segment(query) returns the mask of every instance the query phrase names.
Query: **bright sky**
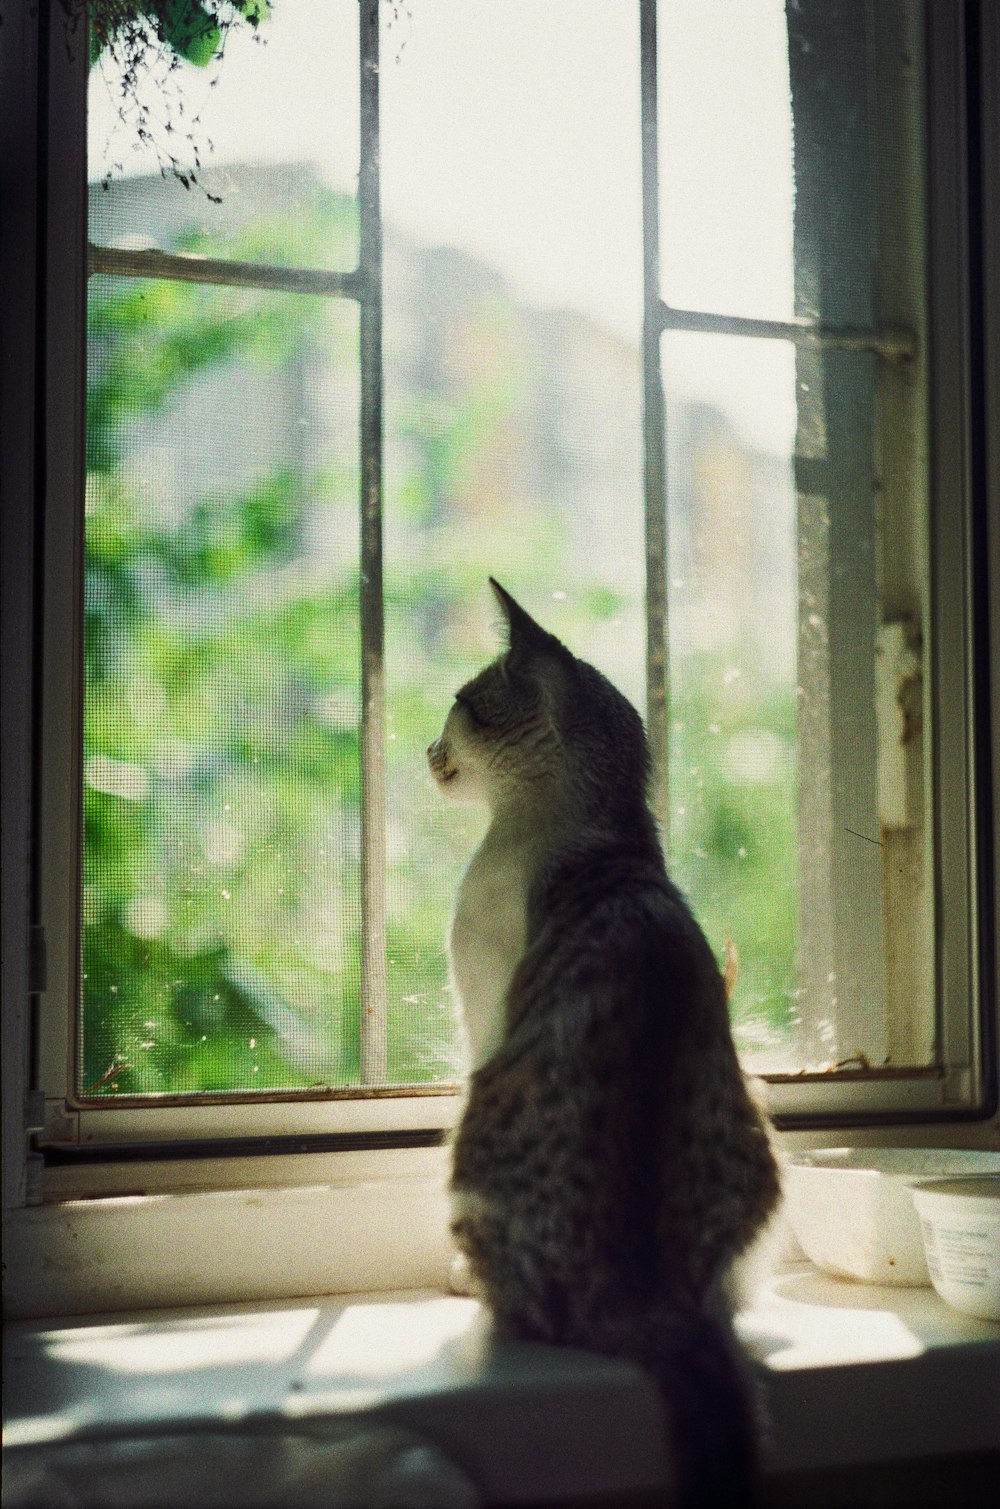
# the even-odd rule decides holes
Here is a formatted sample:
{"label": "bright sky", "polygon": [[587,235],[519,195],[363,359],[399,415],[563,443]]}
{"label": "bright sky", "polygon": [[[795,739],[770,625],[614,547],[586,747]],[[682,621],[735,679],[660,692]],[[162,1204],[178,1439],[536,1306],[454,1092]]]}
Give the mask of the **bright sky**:
{"label": "bright sky", "polygon": [[[383,2],[383,196],[386,219],[424,242],[458,245],[501,270],[529,302],[574,306],[632,339],[639,339],[642,282],[638,0],[411,0],[399,7]],[[724,8],[695,0],[661,0],[661,236],[665,294],[674,304],[780,318],[791,313],[791,146],[783,0],[727,0]],[[235,33],[214,87],[211,70],[179,69],[188,114],[201,115],[198,139],[213,144],[215,161],[310,160],[334,186],[351,188],[358,167],[356,0],[274,0],[266,47]],[[700,338],[680,341],[668,369],[678,388],[723,404],[750,438],[781,451],[788,450],[794,428],[793,362],[784,344]],[[91,177],[99,177],[109,162],[124,160],[129,173],[156,170],[155,155],[132,151],[118,134],[114,81],[95,76],[91,94]]]}

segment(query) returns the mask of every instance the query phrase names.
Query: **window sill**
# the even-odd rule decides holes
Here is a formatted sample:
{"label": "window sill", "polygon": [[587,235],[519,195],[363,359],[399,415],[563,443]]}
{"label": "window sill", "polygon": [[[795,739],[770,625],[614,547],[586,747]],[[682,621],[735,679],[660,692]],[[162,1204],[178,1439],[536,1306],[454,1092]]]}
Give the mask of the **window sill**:
{"label": "window sill", "polygon": [[[254,1452],[281,1432],[308,1440],[314,1454],[350,1429],[400,1428],[436,1445],[492,1505],[600,1494],[615,1502],[656,1489],[670,1479],[666,1447],[654,1386],[638,1370],[600,1357],[493,1339],[478,1303],[434,1290],[169,1311],[7,1326],[4,1372],[10,1411],[5,1432],[10,1470],[42,1471],[76,1442],[137,1442],[197,1433],[207,1455],[236,1429],[242,1437],[237,1471],[256,1472]],[[802,1263],[786,1266],[741,1321],[741,1331],[759,1363],[772,1419],[771,1470],[775,1476],[1000,1450],[1000,1422],[988,1411],[1000,1362],[1000,1325],[965,1318],[948,1309],[930,1289],[892,1289],[835,1281]],[[230,1482],[234,1503],[272,1501],[247,1496],[248,1482]]]}
{"label": "window sill", "polygon": [[65,1199],[4,1212],[5,1313],[8,1320],[198,1305],[251,1304],[308,1295],[444,1287],[453,1253],[448,1228],[447,1151],[439,1148],[346,1154],[314,1155],[315,1183],[264,1187],[258,1168],[250,1167],[255,1182],[249,1187],[157,1192],[155,1184],[109,1197]]}

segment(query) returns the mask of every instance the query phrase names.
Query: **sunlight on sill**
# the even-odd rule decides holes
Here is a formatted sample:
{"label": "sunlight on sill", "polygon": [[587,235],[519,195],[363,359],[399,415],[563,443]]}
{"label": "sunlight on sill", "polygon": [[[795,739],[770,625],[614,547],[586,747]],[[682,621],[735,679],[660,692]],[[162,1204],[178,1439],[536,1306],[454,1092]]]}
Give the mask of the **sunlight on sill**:
{"label": "sunlight on sill", "polygon": [[349,1304],[309,1359],[305,1370],[308,1376],[323,1377],[345,1373],[360,1377],[382,1378],[388,1373],[405,1372],[427,1366],[438,1358],[443,1347],[470,1335],[483,1314],[477,1301],[464,1298],[446,1297],[416,1301],[410,1300],[386,1304]]}
{"label": "sunlight on sill", "polygon": [[42,1333],[39,1338],[52,1360],[135,1374],[163,1374],[252,1363],[280,1364],[291,1360],[319,1319],[319,1308],[213,1316],[135,1324],[78,1328]]}
{"label": "sunlight on sill", "polygon": [[[903,1316],[914,1302],[914,1291],[903,1288],[892,1291],[827,1277],[809,1264],[795,1263],[779,1273],[761,1293],[750,1310],[740,1318],[739,1331],[746,1345],[772,1370],[782,1372],[805,1368],[894,1361],[919,1357],[927,1350],[926,1344]],[[930,1295],[930,1290],[919,1290],[918,1295]],[[850,1324],[845,1325],[846,1312],[850,1312]]]}
{"label": "sunlight on sill", "polygon": [[[299,1429],[300,1423],[414,1413],[413,1420],[435,1419],[476,1441],[502,1417],[517,1438],[540,1413],[588,1440],[635,1425],[631,1450],[657,1454],[656,1397],[638,1371],[604,1357],[497,1340],[479,1302],[425,1288],[194,1309],[153,1311],[60,1324],[20,1323],[8,1330],[4,1343],[24,1414],[7,1422],[6,1446],[30,1449],[80,1439],[128,1440],[225,1426]],[[883,1388],[922,1390],[929,1378],[953,1377],[959,1390],[980,1388],[981,1375],[994,1366],[1000,1328],[948,1311],[931,1289],[884,1288],[832,1279],[803,1261],[785,1265],[738,1321],[749,1353],[762,1364],[767,1390],[782,1414],[790,1462],[811,1461],[818,1447],[809,1422],[797,1436],[802,1401],[877,1396]],[[950,1419],[940,1426],[945,1445],[967,1426]],[[967,1434],[982,1428],[970,1419]]]}

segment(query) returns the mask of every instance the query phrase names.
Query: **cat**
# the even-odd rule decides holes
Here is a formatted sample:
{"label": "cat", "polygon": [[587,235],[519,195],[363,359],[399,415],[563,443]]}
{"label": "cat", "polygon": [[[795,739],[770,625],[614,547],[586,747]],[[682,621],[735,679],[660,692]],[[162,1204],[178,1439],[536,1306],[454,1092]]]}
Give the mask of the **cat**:
{"label": "cat", "polygon": [[667,872],[647,796],[649,757],[641,717],[598,670],[577,658],[489,578],[506,620],[509,648],[460,690],[428,757],[432,775],[447,796],[488,805],[489,827],[460,884],[449,941],[453,984],[464,1016],[472,1061],[466,1103],[453,1143],[451,1190],[455,1242],[502,1334],[607,1353],[648,1367],[661,1385],[677,1463],[679,1503],[748,1505],[756,1475],[756,1409],[731,1326],[730,1271],[777,1208],[779,1176],[765,1120],[739,1067],[729,1025],[726,986],[706,938]]}

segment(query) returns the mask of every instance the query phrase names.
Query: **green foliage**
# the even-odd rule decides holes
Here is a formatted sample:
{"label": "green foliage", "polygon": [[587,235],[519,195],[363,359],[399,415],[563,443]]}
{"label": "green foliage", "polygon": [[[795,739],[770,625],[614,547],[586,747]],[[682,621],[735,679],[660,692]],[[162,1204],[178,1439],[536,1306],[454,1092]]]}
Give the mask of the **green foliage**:
{"label": "green foliage", "polygon": [[219,55],[226,35],[233,26],[242,23],[255,31],[270,15],[269,0],[209,0],[206,5],[197,0],[62,0],[69,11],[85,10],[89,21],[89,49],[91,66],[107,48],[119,48],[137,66],[156,48],[163,48],[178,58],[197,67],[205,67]]}
{"label": "green foliage", "polygon": [[309,570],[307,532],[321,513],[356,526],[355,467],[259,440],[268,405],[321,350],[325,361],[352,362],[354,321],[323,301],[158,283],[98,279],[91,294],[86,553],[86,640],[83,1086],[100,1095],[234,1091],[351,1083],[357,1079],[358,943],[356,858],[342,859],[356,844],[359,805],[357,584],[352,572],[331,580]]}
{"label": "green foliage", "polygon": [[[674,707],[671,771],[671,856],[676,877],[689,895],[721,962],[728,937],[735,944],[740,962],[740,982],[733,1003],[734,1029],[740,1046],[748,1050],[778,1041],[792,1014],[796,954],[798,873],[797,840],[796,716],[794,688],[752,684],[753,666],[748,664],[743,674],[753,690],[739,697],[724,694],[721,663],[702,658],[685,665]],[[740,747],[759,757],[741,772],[738,757]]]}

